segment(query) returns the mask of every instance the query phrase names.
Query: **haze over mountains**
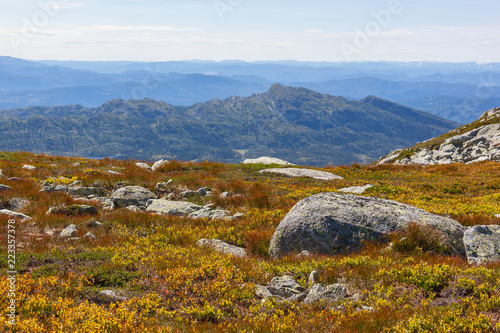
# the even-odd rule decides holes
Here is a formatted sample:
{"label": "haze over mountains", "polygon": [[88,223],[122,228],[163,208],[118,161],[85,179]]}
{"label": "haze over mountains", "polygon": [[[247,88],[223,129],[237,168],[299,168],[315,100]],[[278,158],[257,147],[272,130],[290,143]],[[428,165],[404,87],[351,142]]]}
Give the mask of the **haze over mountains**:
{"label": "haze over mountains", "polygon": [[0,57],[0,108],[5,109],[32,106],[44,106],[78,104],[88,107],[97,107],[112,99],[141,99],[146,97],[164,101],[169,104],[186,106],[216,98],[223,99],[233,96],[249,96],[254,93],[264,93],[275,83],[298,87],[305,87],[319,92],[358,100],[370,95],[386,99],[462,123],[467,123],[476,119],[486,110],[500,105],[500,63],[485,64],[416,62],[412,63],[382,62],[326,63],[285,61],[274,62],[206,61],[176,61],[156,63],[132,62],[94,62],[52,61],[34,62],[8,57]]}
{"label": "haze over mountains", "polygon": [[267,155],[283,158],[295,163],[309,165],[344,164],[373,161],[394,149],[407,146],[443,133],[458,126],[455,122],[444,119],[372,96],[356,101],[315,92],[305,88],[285,87],[276,83],[267,92],[246,97],[231,97],[224,100],[214,99],[188,107],[174,106],[150,99],[134,100],[112,100],[97,108],[88,108],[78,105],[43,107],[32,107],[0,111],[0,150],[24,150],[61,155],[74,155],[90,157],[111,156],[149,160],[162,158],[184,160],[211,160],[227,162],[239,162],[243,159]]}

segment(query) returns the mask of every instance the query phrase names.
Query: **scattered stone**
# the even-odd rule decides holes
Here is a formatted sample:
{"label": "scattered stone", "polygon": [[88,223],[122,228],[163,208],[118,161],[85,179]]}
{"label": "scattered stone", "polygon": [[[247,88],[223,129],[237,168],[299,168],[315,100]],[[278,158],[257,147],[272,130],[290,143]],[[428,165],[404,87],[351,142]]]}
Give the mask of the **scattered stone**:
{"label": "scattered stone", "polygon": [[322,301],[326,303],[332,303],[344,298],[347,296],[347,291],[345,287],[339,284],[336,284],[324,286],[323,284],[317,284],[312,287],[307,296],[304,300],[304,303],[310,304]]}
{"label": "scattered stone", "polygon": [[137,206],[146,205],[146,202],[151,199],[155,199],[156,195],[150,191],[142,187],[138,186],[125,186],[118,189],[111,194],[111,199],[117,208],[125,207],[134,205]]}
{"label": "scattered stone", "polygon": [[152,167],[150,168],[154,171],[156,171],[169,162],[166,160],[161,159],[161,160],[158,161],[154,163]]}
{"label": "scattered stone", "polygon": [[116,175],[121,175],[121,173],[113,170],[107,170],[108,175],[109,174]]}
{"label": "scattered stone", "polygon": [[68,186],[60,185],[53,186],[51,185],[45,185],[47,186],[43,186],[42,190],[40,192],[52,193],[55,192],[69,192],[69,188]]}
{"label": "scattered stone", "polygon": [[196,244],[200,247],[206,247],[211,248],[219,252],[232,255],[233,256],[243,258],[247,257],[247,253],[245,249],[232,245],[217,239],[200,239]]}
{"label": "scattered stone", "polygon": [[9,200],[8,205],[10,209],[10,210],[17,211],[21,210],[29,204],[30,202],[26,200],[19,198],[11,198],[13,199]]}
{"label": "scattered stone", "polygon": [[168,189],[168,188],[172,183],[173,185],[173,181],[171,179],[167,182],[163,182],[157,183],[155,189],[158,190],[164,190]]}
{"label": "scattered stone", "polygon": [[13,188],[7,185],[1,184],[0,184],[0,192],[12,189]]}
{"label": "scattered stone", "polygon": [[33,170],[31,171],[38,169],[34,166],[25,164],[22,168],[28,170]]}
{"label": "scattered stone", "polygon": [[52,207],[48,210],[46,214],[67,215],[67,216],[86,215],[97,215],[98,211],[95,207],[86,205],[69,205],[71,206],[66,206]]}
{"label": "scattered stone", "polygon": [[54,236],[55,234],[55,230],[56,232],[55,228],[45,227],[45,230],[44,228],[43,233],[49,236]]}
{"label": "scattered stone", "polygon": [[203,188],[199,188],[196,192],[201,196],[206,196],[211,194],[212,190],[211,188],[207,187],[201,187]]}
{"label": "scattered stone", "polygon": [[87,232],[84,236],[84,238],[96,239],[96,236],[91,232]]}
{"label": "scattered stone", "polygon": [[267,165],[272,164],[287,166],[291,166],[296,165],[281,159],[269,157],[260,157],[256,159],[247,159],[242,162],[242,164],[263,164]]}
{"label": "scattered stone", "polygon": [[255,293],[258,298],[264,299],[270,297],[274,296],[273,295],[268,289],[268,287],[260,285],[256,285],[256,289]]}
{"label": "scattered stone", "polygon": [[281,277],[276,277],[271,280],[270,285],[270,290],[272,290],[274,295],[282,296],[282,297],[286,298],[290,297],[294,295],[300,294],[305,291],[305,288],[298,284],[292,276],[288,275],[285,275]]}
{"label": "scattered stone", "polygon": [[33,219],[32,218],[24,214],[5,209],[1,209],[3,210],[0,210],[0,214],[8,215],[11,218],[16,219],[20,219],[21,221],[25,221]]}
{"label": "scattered stone", "polygon": [[303,258],[311,256],[311,253],[309,251],[305,250],[302,251],[295,257],[299,258]]}
{"label": "scattered stone", "polygon": [[309,286],[314,286],[317,282],[318,284],[319,278],[319,273],[316,271],[312,271],[309,276],[309,278],[308,282]]}
{"label": "scattered stone", "polygon": [[231,194],[230,193],[226,191],[226,192],[221,193],[220,196],[221,199],[226,199],[231,197]]}
{"label": "scattered stone", "polygon": [[139,162],[139,163],[134,164],[140,168],[144,169],[151,170],[151,168],[148,164]]}
{"label": "scattered stone", "polygon": [[196,211],[189,214],[190,219],[191,218],[195,218],[199,219],[201,218],[216,219],[223,219],[229,217],[230,212],[226,211],[227,210],[217,209],[203,208],[201,209]]}
{"label": "scattered stone", "polygon": [[6,180],[11,181],[20,181],[23,179],[19,177],[11,177]]}
{"label": "scattered stone", "polygon": [[466,230],[464,236],[464,241],[468,262],[471,264],[481,264],[489,262],[495,262],[500,261],[500,225],[477,225]]}
{"label": "scattered stone", "polygon": [[160,213],[168,215],[176,215],[180,216],[190,214],[203,208],[195,204],[189,202],[179,201],[173,201],[161,199],[154,199],[148,201],[146,205],[147,207],[146,211]]}
{"label": "scattered stone", "polygon": [[119,295],[113,291],[111,290],[101,290],[103,291],[99,291],[99,293],[110,298],[111,299],[115,301],[123,301],[127,300],[127,298]]}
{"label": "scattered stone", "polygon": [[349,193],[356,194],[362,194],[368,189],[374,186],[369,184],[368,185],[360,186],[356,186],[344,188],[337,190],[339,192]]}
{"label": "scattered stone", "polygon": [[67,227],[61,232],[60,237],[64,238],[75,237],[78,235],[78,230],[76,226],[77,225],[72,224]]}
{"label": "scattered stone", "polygon": [[102,189],[94,187],[71,187],[71,184],[70,187],[68,191],[68,193],[74,196],[88,197],[93,196],[100,196],[104,194],[102,190]]}
{"label": "scattered stone", "polygon": [[93,219],[91,220],[90,220],[86,223],[87,227],[93,228],[97,228],[102,226],[103,225],[102,223],[97,221]]}
{"label": "scattered stone", "polygon": [[261,173],[271,173],[280,174],[291,177],[308,177],[320,180],[340,180],[344,178],[328,172],[321,171],[308,169],[290,168],[272,168],[270,169],[265,169],[258,172]]}
{"label": "scattered stone", "polygon": [[321,193],[304,199],[298,202],[279,224],[272,238],[270,245],[270,253],[272,257],[280,257],[290,253],[307,250],[313,253],[331,254],[344,252],[359,249],[365,240],[375,241],[380,240],[389,233],[403,230],[412,222],[421,225],[428,225],[440,231],[443,236],[443,241],[450,247],[450,253],[465,255],[463,240],[464,227],[456,221],[429,213],[421,209],[394,201],[341,193]]}

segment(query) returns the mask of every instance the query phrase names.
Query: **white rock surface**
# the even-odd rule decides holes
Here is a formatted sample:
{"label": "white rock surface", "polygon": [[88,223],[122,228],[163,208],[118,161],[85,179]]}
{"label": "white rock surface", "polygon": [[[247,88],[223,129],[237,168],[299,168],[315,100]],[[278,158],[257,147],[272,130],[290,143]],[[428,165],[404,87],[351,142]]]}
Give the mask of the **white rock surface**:
{"label": "white rock surface", "polygon": [[338,192],[350,193],[355,194],[362,194],[368,189],[372,187],[373,187],[373,185],[367,184],[368,185],[360,186],[356,186],[339,189]]}
{"label": "white rock surface", "polygon": [[309,169],[289,168],[273,168],[271,169],[265,169],[258,172],[261,173],[271,173],[280,174],[291,177],[308,177],[320,180],[339,180],[344,178],[328,172],[313,170]]}
{"label": "white rock surface", "polygon": [[150,168],[154,171],[156,171],[164,165],[168,163],[168,162],[169,161],[165,160],[162,159],[154,163],[152,167]]}
{"label": "white rock surface", "polygon": [[242,162],[242,164],[266,164],[264,165],[274,164],[286,166],[289,166],[296,165],[281,159],[269,157],[260,157],[256,159],[247,159]]}

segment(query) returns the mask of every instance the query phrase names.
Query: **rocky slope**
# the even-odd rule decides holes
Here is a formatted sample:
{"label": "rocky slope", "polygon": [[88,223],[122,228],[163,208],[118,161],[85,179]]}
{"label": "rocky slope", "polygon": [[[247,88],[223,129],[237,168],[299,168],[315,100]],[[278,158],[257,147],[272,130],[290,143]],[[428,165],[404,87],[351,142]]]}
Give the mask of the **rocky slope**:
{"label": "rocky slope", "polygon": [[477,121],[463,126],[438,137],[426,141],[404,150],[396,150],[379,160],[377,164],[386,164],[390,163],[399,164],[419,164],[424,165],[439,164],[462,163],[473,163],[487,160],[500,161],[500,107],[489,110],[483,114]]}

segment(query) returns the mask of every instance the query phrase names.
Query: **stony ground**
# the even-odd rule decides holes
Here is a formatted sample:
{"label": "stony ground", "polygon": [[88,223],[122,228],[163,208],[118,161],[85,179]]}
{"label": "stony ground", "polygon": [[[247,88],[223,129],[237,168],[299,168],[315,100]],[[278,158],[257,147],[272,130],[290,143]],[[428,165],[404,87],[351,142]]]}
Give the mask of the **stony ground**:
{"label": "stony ground", "polygon": [[[339,175],[344,179],[323,180],[304,177],[292,178],[272,173],[258,173],[264,168],[278,166],[170,162],[159,165],[154,170],[136,165],[136,161],[90,160],[18,153],[0,153],[0,210],[13,215],[0,214],[0,246],[3,257],[7,259],[10,224],[15,226],[16,257],[13,268],[2,259],[0,328],[9,332],[500,332],[500,263],[469,265],[465,257],[442,255],[440,245],[429,230],[412,228],[390,236],[387,242],[368,243],[359,251],[337,255],[290,255],[276,260],[269,257],[270,240],[279,223],[298,201],[313,194],[369,184],[363,195],[399,201],[457,221],[466,226],[500,224],[500,165],[491,161],[468,165],[420,166],[369,166],[331,167],[319,170]],[[168,214],[151,211],[147,201],[165,198],[179,202],[199,213],[168,210]],[[6,324],[11,281],[7,271],[18,270],[15,281],[16,325]],[[137,185],[148,191],[134,201],[124,201],[115,191]]]}

